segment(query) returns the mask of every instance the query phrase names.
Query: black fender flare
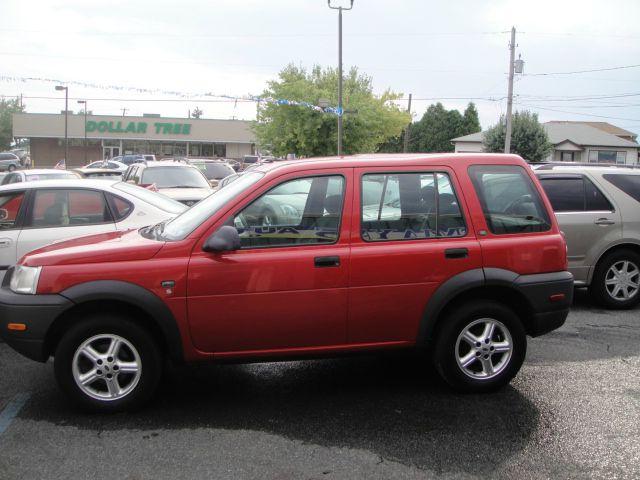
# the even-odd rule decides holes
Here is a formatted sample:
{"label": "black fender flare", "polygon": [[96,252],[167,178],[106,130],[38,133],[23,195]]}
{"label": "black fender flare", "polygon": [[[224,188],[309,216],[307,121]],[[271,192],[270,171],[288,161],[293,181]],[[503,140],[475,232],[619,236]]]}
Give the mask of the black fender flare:
{"label": "black fender flare", "polygon": [[61,292],[60,295],[68,299],[76,305],[80,305],[93,301],[112,301],[117,300],[134,305],[147,313],[162,333],[171,359],[178,362],[183,362],[183,351],[181,341],[181,335],[174,316],[163,300],[153,293],[139,285],[123,281],[109,280],[98,280],[75,285]]}
{"label": "black fender flare", "polygon": [[518,274],[508,270],[496,268],[479,268],[460,273],[448,279],[431,296],[423,314],[417,336],[417,345],[424,345],[430,339],[442,310],[449,304],[452,299],[463,292],[482,287],[505,287],[522,294],[519,280],[523,278]]}

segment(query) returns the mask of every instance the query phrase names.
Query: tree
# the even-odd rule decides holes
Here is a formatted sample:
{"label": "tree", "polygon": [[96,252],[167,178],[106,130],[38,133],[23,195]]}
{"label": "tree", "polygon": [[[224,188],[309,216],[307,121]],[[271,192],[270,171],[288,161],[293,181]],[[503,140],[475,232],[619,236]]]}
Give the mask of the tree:
{"label": "tree", "polygon": [[[269,145],[273,155],[282,156],[293,152],[300,156],[311,156],[334,155],[337,149],[337,114],[315,110],[308,105],[318,105],[320,99],[326,99],[331,106],[337,106],[338,86],[338,75],[335,69],[326,69],[316,66],[308,74],[305,69],[290,64],[279,73],[279,79],[270,81],[262,96],[271,100],[259,103],[258,112],[258,121],[254,123],[253,128],[260,145]],[[409,113],[402,110],[392,102],[402,96],[388,90],[380,96],[373,95],[371,78],[357,73],[357,68],[352,68],[343,80],[343,108],[346,112],[343,117],[343,150],[345,154],[376,151],[379,145],[389,139],[399,135],[410,120]],[[286,105],[284,101],[304,102],[305,105]]]}
{"label": "tree", "polygon": [[463,127],[464,133],[456,136],[463,136],[482,131],[481,130],[478,113],[474,103],[470,102],[465,110],[463,114]]}
{"label": "tree", "polygon": [[456,109],[446,110],[441,103],[430,105],[421,119],[410,126],[410,152],[451,152],[455,149],[450,140],[457,137],[480,131],[480,126],[477,111],[473,103],[469,103],[463,115]]}
{"label": "tree", "polygon": [[199,119],[202,117],[203,113],[203,111],[197,107],[191,112],[191,118]]}
{"label": "tree", "polygon": [[11,100],[0,99],[0,150],[6,150],[11,147],[13,140],[13,130],[12,113],[20,113],[25,111],[24,106],[20,105],[19,99],[9,99]]}
{"label": "tree", "polygon": [[[549,155],[554,146],[550,143],[546,132],[538,120],[537,114],[526,111],[515,112],[512,118],[512,122],[511,153],[518,154],[528,161],[542,161]],[[483,150],[487,152],[504,152],[504,147],[506,135],[506,121],[504,115],[501,115],[499,123],[488,129],[483,136]]]}

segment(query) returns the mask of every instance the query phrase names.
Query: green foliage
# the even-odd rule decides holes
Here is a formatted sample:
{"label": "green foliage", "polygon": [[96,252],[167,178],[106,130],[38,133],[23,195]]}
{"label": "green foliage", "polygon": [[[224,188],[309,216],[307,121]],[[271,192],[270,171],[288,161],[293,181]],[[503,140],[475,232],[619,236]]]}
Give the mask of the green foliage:
{"label": "green foliage", "polygon": [[457,110],[446,110],[441,103],[430,105],[421,119],[410,126],[410,140],[409,151],[414,152],[454,152],[454,145],[450,142],[454,138],[480,131],[480,125],[477,111],[473,103],[469,103],[463,115]]}
{"label": "green foliage", "polygon": [[[478,132],[482,131],[481,130],[478,113],[474,103],[470,102],[464,112],[463,117],[463,129],[465,133],[457,136],[462,136]],[[456,136],[451,138],[457,138]]]}
{"label": "green foliage", "polygon": [[191,118],[199,119],[202,117],[203,113],[203,111],[197,107],[191,112]]}
{"label": "green foliage", "polygon": [[0,99],[0,150],[6,150],[10,148],[13,140],[13,133],[12,129],[13,125],[12,120],[12,114],[17,113],[24,112],[24,106],[20,106],[18,99],[9,99],[11,100]]}
{"label": "green foliage", "polygon": [[[521,112],[515,112],[512,117],[511,153],[518,154],[528,161],[542,161],[549,155],[554,146],[549,142],[546,132],[538,120],[537,114],[526,111]],[[504,152],[504,148],[506,133],[506,121],[504,115],[501,115],[499,123],[488,129],[485,133],[483,139],[483,150],[487,152],[495,152],[499,153]]]}
{"label": "green foliage", "polygon": [[[387,91],[378,97],[373,94],[371,78],[358,74],[357,68],[352,68],[343,80],[343,107],[346,112],[343,117],[343,153],[348,154],[376,151],[379,145],[391,138],[398,136],[410,120],[409,114],[392,103],[402,95]],[[302,106],[281,105],[265,102],[258,107],[258,121],[252,125],[260,146],[268,146],[274,155],[283,156],[289,153],[295,153],[299,156],[320,156],[337,154],[337,117],[332,114],[321,112]],[[338,106],[338,71],[330,68],[325,70],[316,65],[308,74],[305,69],[290,65],[279,73],[279,80],[270,81],[262,96],[277,99],[286,99],[318,105],[319,99],[326,99],[330,105]]]}

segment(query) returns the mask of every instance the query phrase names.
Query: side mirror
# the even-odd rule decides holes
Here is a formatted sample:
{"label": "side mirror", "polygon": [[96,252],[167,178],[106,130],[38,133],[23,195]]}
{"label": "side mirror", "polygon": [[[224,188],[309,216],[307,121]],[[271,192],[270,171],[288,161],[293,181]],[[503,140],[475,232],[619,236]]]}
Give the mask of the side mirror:
{"label": "side mirror", "polygon": [[202,247],[203,251],[210,252],[217,252],[232,251],[240,249],[241,245],[240,237],[236,228],[231,226],[225,225],[212,234],[206,241]]}

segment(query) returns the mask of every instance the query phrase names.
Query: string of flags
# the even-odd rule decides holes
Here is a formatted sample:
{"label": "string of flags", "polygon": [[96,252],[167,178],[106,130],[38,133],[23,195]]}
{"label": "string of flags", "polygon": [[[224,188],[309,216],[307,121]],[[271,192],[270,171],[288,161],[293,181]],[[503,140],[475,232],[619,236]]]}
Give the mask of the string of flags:
{"label": "string of flags", "polygon": [[328,106],[322,107],[308,102],[302,101],[250,95],[242,96],[233,96],[208,92],[193,94],[170,90],[141,88],[112,85],[105,85],[75,81],[68,81],[57,79],[38,77],[0,76],[0,81],[12,83],[43,82],[67,85],[74,85],[92,89],[126,91],[133,92],[142,94],[165,95],[177,96],[181,98],[190,99],[194,99],[205,97],[221,98],[231,100],[236,102],[241,101],[248,102],[267,103],[284,106],[296,106],[311,109],[315,111],[332,114],[340,116],[343,114],[343,109],[339,107]]}

